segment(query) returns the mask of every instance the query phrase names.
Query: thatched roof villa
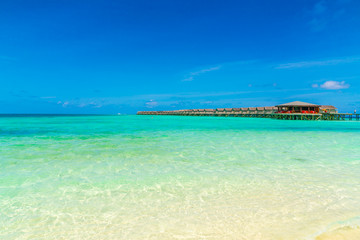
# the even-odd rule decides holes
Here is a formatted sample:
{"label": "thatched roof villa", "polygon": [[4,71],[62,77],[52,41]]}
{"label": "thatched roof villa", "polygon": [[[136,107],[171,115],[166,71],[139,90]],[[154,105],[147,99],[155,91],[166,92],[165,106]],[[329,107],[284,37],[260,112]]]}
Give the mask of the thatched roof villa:
{"label": "thatched roof villa", "polygon": [[278,109],[278,113],[319,113],[320,111],[320,105],[309,103],[299,101],[296,101],[292,102],[278,105],[276,106]]}
{"label": "thatched roof villa", "polygon": [[321,105],[319,109],[320,109],[320,113],[338,113],[338,112],[337,108],[331,105]]}

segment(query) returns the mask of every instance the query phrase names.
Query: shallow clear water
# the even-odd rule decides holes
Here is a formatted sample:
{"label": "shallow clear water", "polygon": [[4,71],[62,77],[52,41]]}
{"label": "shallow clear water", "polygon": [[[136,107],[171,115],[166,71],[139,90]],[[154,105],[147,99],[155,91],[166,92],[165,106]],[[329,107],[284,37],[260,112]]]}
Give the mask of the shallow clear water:
{"label": "shallow clear water", "polygon": [[74,116],[34,117],[0,117],[0,239],[326,239],[360,239],[360,122],[333,122],[287,121],[264,119],[162,116]]}

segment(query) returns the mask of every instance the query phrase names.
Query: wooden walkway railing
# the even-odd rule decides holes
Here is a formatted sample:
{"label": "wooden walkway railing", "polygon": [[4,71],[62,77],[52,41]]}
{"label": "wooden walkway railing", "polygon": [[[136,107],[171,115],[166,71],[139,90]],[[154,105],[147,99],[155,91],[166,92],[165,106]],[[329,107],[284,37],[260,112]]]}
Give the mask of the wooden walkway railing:
{"label": "wooden walkway railing", "polygon": [[219,109],[219,111],[195,111],[191,110],[173,111],[144,111],[136,113],[139,115],[161,115],[184,116],[202,116],[225,117],[239,117],[262,118],[268,118],[286,120],[313,120],[336,121],[342,121],[346,120],[353,121],[360,121],[360,114],[342,113],[322,113],[316,114],[304,113],[306,114],[300,113],[272,113],[268,112],[254,113],[250,113],[249,111],[243,112]]}

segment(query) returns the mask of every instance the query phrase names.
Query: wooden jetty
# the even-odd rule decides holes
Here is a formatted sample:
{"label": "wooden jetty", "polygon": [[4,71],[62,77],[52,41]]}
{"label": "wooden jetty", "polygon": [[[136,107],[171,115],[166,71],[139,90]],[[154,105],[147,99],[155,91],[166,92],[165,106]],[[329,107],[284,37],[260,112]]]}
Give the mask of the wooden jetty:
{"label": "wooden jetty", "polygon": [[233,108],[199,109],[189,109],[169,111],[139,111],[137,115],[163,115],[186,116],[202,116],[225,117],[239,117],[262,118],[268,118],[284,120],[315,120],[338,121],[348,120],[351,121],[360,121],[360,114],[344,113],[338,113],[336,108],[334,106],[326,105],[319,105],[297,101],[293,102],[274,106],[263,107]]}

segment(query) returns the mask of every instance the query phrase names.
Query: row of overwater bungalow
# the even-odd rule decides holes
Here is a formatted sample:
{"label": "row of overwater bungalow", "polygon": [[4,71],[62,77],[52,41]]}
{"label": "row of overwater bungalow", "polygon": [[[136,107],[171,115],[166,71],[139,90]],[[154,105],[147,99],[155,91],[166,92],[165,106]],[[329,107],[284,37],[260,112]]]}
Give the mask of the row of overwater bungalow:
{"label": "row of overwater bungalow", "polygon": [[338,113],[336,107],[329,105],[319,105],[297,101],[289,103],[282,104],[276,106],[262,107],[225,108],[207,109],[190,109],[167,111],[141,111],[136,114],[141,115],[158,115],[193,116],[210,116],[243,117],[248,117],[269,118],[289,120],[343,120],[347,119],[351,120],[353,119],[360,120],[360,114],[342,113]]}
{"label": "row of overwater bungalow", "polygon": [[327,114],[325,113],[333,114],[337,113],[337,109],[333,106],[329,105],[319,105],[308,103],[296,101],[294,102],[288,103],[275,106],[265,107],[254,107],[232,108],[201,109],[187,109],[183,110],[163,111],[141,111],[137,113],[140,115],[172,115],[195,116],[235,116],[239,115],[259,117],[265,115],[265,118],[267,115],[280,114]]}
{"label": "row of overwater bungalow", "polygon": [[277,107],[249,107],[247,108],[227,108],[205,109],[188,109],[184,110],[164,111],[141,111],[137,113],[140,115],[170,115],[193,116],[225,116],[248,115],[267,115],[272,114],[277,111]]}

